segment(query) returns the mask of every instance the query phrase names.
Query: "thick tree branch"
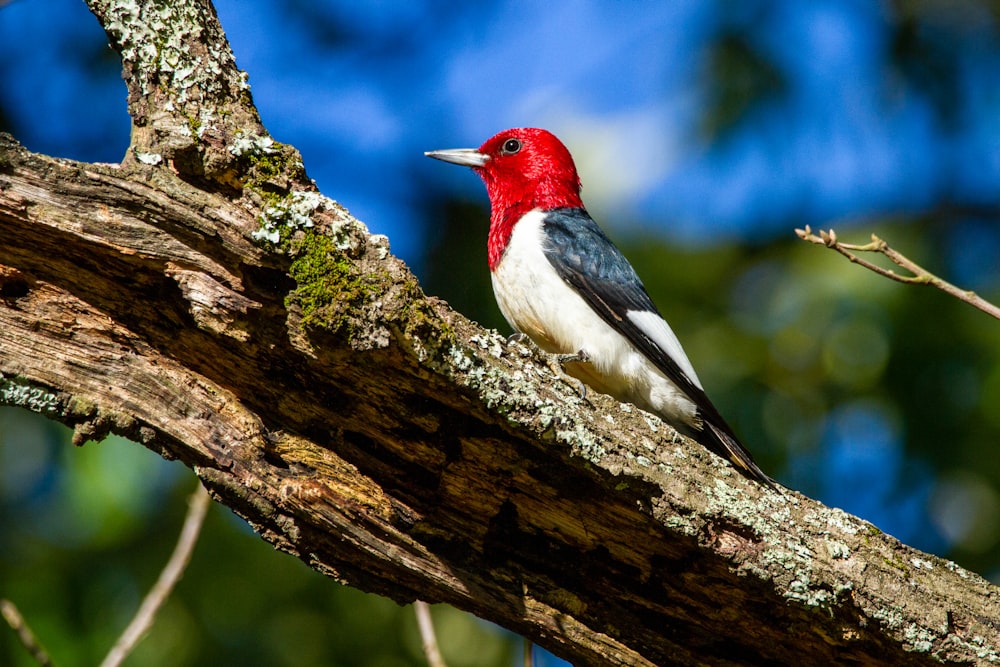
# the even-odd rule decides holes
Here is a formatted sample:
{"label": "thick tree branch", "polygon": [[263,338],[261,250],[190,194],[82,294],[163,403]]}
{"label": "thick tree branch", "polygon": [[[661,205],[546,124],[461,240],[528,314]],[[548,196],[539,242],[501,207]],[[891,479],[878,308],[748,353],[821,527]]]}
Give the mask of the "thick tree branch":
{"label": "thick tree branch", "polygon": [[[163,155],[162,161],[137,159],[136,145],[120,167],[74,163],[29,153],[6,136],[0,142],[0,402],[27,407],[74,426],[78,444],[114,430],[194,469],[214,497],[247,519],[264,538],[333,578],[401,601],[447,602],[505,626],[580,664],[927,664],[940,660],[977,664],[999,656],[998,589],[949,562],[915,551],[860,520],[789,491],[775,494],[736,475],[729,466],[650,416],[596,394],[583,401],[528,349],[482,329],[422,292],[408,269],[344,210],[313,192],[292,149],[272,144],[258,127],[247,134],[219,120],[226,132],[178,153],[174,129],[144,135],[141,153]],[[222,34],[207,3],[178,34],[217,41],[205,51],[218,53]],[[91,3],[124,55],[128,40],[112,2]],[[133,97],[154,95],[126,56],[132,114],[152,113]],[[230,85],[209,94],[215,105],[247,103]],[[161,63],[154,82],[177,94]],[[161,28],[145,14],[128,20],[158,32]],[[279,239],[266,251],[250,239],[254,235]]]}
{"label": "thick tree branch", "polygon": [[293,286],[275,260],[233,233],[253,226],[239,208],[166,177],[160,190],[121,179],[112,168],[73,164],[29,154],[8,139],[0,148],[0,230],[9,242],[0,252],[1,396],[76,426],[79,442],[114,430],[193,467],[216,497],[247,518],[265,538],[340,580],[402,600],[448,601],[524,634],[581,663],[797,662],[801,657],[919,665],[933,655],[967,661],[997,645],[994,587],[953,565],[905,547],[868,524],[792,493],[767,493],[651,417],[596,395],[583,402],[525,348],[481,329],[420,293],[407,269],[333,206],[314,213],[322,231],[299,240],[298,276],[311,275],[301,264],[330,260],[314,284]]}

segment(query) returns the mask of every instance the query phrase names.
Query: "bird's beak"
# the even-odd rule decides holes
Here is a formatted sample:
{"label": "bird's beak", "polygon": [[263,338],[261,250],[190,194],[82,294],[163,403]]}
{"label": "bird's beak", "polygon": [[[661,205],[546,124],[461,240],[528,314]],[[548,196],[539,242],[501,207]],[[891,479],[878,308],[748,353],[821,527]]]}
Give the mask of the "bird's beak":
{"label": "bird's beak", "polygon": [[423,153],[429,157],[451,163],[474,168],[482,168],[490,158],[490,156],[479,152],[477,149],[467,149],[450,149],[430,151]]}

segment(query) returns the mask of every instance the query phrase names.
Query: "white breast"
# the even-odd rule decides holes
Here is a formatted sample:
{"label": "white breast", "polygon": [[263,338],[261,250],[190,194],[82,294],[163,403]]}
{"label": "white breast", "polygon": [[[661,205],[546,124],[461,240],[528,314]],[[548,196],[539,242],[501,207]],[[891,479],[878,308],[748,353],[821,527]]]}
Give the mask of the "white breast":
{"label": "white breast", "polygon": [[[585,350],[591,358],[590,362],[567,364],[566,371],[595,389],[658,414],[673,424],[693,425],[695,410],[694,403],[620,334],[595,313],[579,294],[561,279],[543,252],[542,225],[545,213],[533,209],[514,226],[508,246],[499,264],[492,273],[493,288],[501,312],[514,329],[527,335],[545,352],[570,354]],[[692,367],[671,329],[661,318],[649,313],[628,313],[630,317],[673,357],[694,382],[700,385]]]}

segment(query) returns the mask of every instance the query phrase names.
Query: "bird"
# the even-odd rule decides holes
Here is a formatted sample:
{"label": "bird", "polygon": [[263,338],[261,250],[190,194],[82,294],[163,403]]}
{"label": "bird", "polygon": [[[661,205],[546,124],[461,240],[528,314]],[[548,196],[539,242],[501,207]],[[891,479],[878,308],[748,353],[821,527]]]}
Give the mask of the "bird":
{"label": "bird", "polygon": [[477,148],[427,150],[427,157],[471,168],[484,182],[491,206],[487,256],[495,297],[502,314],[518,336],[527,335],[541,350],[556,355],[566,373],[594,390],[635,405],[662,418],[667,423],[731,463],[744,476],[774,489],[774,481],[764,473],[710,400],[676,335],[658,310],[632,265],[588,213],[581,198],[581,181],[569,149],[553,134],[540,128],[513,128],[494,135]]}

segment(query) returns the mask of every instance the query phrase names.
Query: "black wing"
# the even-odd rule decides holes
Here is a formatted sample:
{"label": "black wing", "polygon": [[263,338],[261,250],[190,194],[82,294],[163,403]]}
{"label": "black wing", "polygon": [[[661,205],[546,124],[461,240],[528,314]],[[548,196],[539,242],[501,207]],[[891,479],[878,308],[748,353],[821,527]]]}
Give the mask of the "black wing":
{"label": "black wing", "polygon": [[543,248],[545,255],[562,279],[576,290],[594,311],[611,326],[620,332],[670,380],[694,402],[704,426],[699,441],[713,452],[729,460],[746,476],[773,487],[773,482],[757,465],[705,393],[680,367],[676,361],[627,316],[629,311],[659,313],[631,264],[584,209],[560,208],[546,212],[544,224],[547,246]]}

